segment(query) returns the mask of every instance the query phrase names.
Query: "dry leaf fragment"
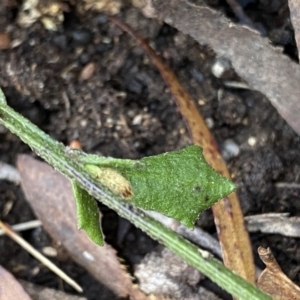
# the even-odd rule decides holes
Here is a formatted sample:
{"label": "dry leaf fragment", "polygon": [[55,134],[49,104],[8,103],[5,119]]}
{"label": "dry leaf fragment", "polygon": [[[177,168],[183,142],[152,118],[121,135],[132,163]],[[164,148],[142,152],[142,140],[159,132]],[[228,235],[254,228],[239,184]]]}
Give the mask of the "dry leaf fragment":
{"label": "dry leaf fragment", "polygon": [[3,300],[20,300],[18,299],[27,300],[31,300],[31,299],[27,293],[25,292],[23,288],[11,274],[2,267],[0,265],[0,299]]}
{"label": "dry leaf fragment", "polygon": [[300,299],[300,288],[291,281],[282,271],[280,267],[271,252],[270,248],[266,249],[262,247],[258,247],[258,252],[261,259],[265,264],[266,268],[261,274],[258,280],[257,285],[260,289],[267,293],[271,295],[274,300],[295,300]]}

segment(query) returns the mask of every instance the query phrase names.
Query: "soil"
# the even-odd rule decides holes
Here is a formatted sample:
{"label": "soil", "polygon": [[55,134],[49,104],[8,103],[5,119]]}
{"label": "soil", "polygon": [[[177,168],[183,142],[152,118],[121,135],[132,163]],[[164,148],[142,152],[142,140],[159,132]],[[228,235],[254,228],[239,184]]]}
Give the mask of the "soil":
{"label": "soil", "polygon": [[[109,21],[104,14],[87,11],[77,14],[70,4],[68,12],[64,12],[65,20],[56,31],[49,31],[38,21],[27,28],[17,25],[17,17],[20,7],[17,3],[9,5],[7,0],[0,2],[0,32],[7,32],[15,47],[0,51],[0,84],[7,97],[8,104],[57,140],[67,144],[78,139],[85,151],[108,156],[134,159],[182,148],[191,143],[186,127],[162,78],[147,56],[134,40]],[[266,98],[256,91],[228,88],[223,84],[225,79],[240,80],[230,71],[226,78],[216,78],[211,70],[215,60],[214,52],[206,46],[200,46],[189,37],[156,20],[145,18],[138,9],[127,3],[122,9],[120,17],[141,33],[173,69],[185,87],[195,99],[199,109],[209,125],[220,146],[234,179],[245,215],[273,212],[288,212],[293,216],[300,215],[300,188],[277,188],[276,182],[300,182],[300,139],[279,115]],[[286,53],[296,60],[297,55],[286,1],[275,0],[248,3],[244,10],[260,25],[275,44],[283,47]],[[132,226],[121,240],[115,239],[126,222],[105,207],[101,207],[104,217],[104,229],[108,243],[112,244],[129,267],[133,268],[157,243]],[[62,289],[62,282],[7,237],[0,237],[0,263],[18,278],[58,289]],[[270,247],[283,270],[296,284],[300,285],[300,239],[252,232],[251,237],[257,266],[264,267],[256,252],[257,246]],[[0,181],[0,218],[11,225],[34,219],[34,215],[27,204],[20,188],[6,181]],[[67,271],[85,289],[84,296],[91,300],[97,299],[100,291],[104,298],[112,299],[112,295],[81,268],[69,259],[65,260],[53,259],[58,266]],[[30,149],[4,127],[0,127],[0,160],[14,165],[19,153],[32,153]],[[40,228],[21,234],[38,249],[53,243],[44,231]],[[200,217],[197,224],[212,234],[216,234],[211,211],[207,210]],[[223,1],[210,1],[210,5],[225,12],[235,21],[234,16]],[[82,80],[84,67],[90,64],[95,71]],[[69,287],[63,285],[64,290],[74,293]]]}

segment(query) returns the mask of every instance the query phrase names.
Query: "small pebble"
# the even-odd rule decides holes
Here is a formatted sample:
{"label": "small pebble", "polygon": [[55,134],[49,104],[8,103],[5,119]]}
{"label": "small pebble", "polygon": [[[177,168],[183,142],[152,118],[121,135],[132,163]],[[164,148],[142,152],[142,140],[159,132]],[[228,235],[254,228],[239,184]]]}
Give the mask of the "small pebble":
{"label": "small pebble", "polygon": [[247,142],[248,142],[249,145],[253,147],[256,143],[257,141],[255,137],[249,137]]}
{"label": "small pebble", "polygon": [[102,40],[103,43],[106,44],[110,44],[112,42],[111,38],[107,37],[103,37]]}
{"label": "small pebble", "polygon": [[80,122],[80,126],[84,128],[85,127],[87,126],[88,122],[87,120],[81,120]]}
{"label": "small pebble", "polygon": [[40,269],[39,267],[34,267],[31,271],[31,276],[33,276],[33,277],[37,275],[38,273],[39,275]]}
{"label": "small pebble", "polygon": [[95,63],[91,62],[89,63],[85,66],[83,68],[80,73],[79,78],[80,81],[82,81],[90,79],[93,75],[95,71],[96,65],[95,67]]}
{"label": "small pebble", "polygon": [[136,115],[133,120],[132,123],[132,125],[140,125],[142,121],[142,117],[143,119],[142,115]]}
{"label": "small pebble", "polygon": [[221,78],[225,73],[231,69],[231,64],[229,60],[223,57],[218,57],[220,58],[217,58],[212,66],[211,70],[214,76],[218,78]]}
{"label": "small pebble", "polygon": [[202,98],[198,100],[198,104],[201,106],[205,105],[205,102]]}
{"label": "small pebble", "polygon": [[57,255],[57,250],[55,248],[48,246],[47,247],[43,247],[42,250],[42,251],[44,254],[45,255],[49,257],[56,257]]}
{"label": "small pebble", "polygon": [[206,124],[209,129],[212,129],[214,126],[214,122],[212,118],[206,118],[205,121]]}
{"label": "small pebble", "polygon": [[23,41],[20,39],[15,39],[11,41],[10,48],[15,48],[21,45]]}
{"label": "small pebble", "polygon": [[229,158],[238,156],[240,152],[240,148],[239,147],[233,140],[229,139],[227,140],[225,140],[222,149],[223,150],[222,153],[224,158],[227,159]]}
{"label": "small pebble", "polygon": [[106,15],[104,14],[98,14],[95,18],[94,20],[96,24],[104,24],[108,22],[108,19]]}
{"label": "small pebble", "polygon": [[79,62],[83,65],[85,65],[89,63],[90,59],[90,55],[88,53],[84,52],[80,54],[79,58]]}
{"label": "small pebble", "polygon": [[202,83],[204,80],[204,75],[199,71],[195,69],[192,69],[191,72],[192,76],[200,83]]}
{"label": "small pebble", "polygon": [[88,44],[92,41],[93,37],[93,35],[91,31],[85,28],[81,28],[83,29],[77,29],[72,32],[72,37],[75,43],[82,45]]}
{"label": "small pebble", "polygon": [[9,48],[10,46],[11,41],[7,33],[0,33],[0,50],[4,50]]}
{"label": "small pebble", "polygon": [[62,34],[58,35],[56,35],[53,39],[53,43],[60,48],[64,50],[68,49],[67,48],[68,43],[67,36]]}

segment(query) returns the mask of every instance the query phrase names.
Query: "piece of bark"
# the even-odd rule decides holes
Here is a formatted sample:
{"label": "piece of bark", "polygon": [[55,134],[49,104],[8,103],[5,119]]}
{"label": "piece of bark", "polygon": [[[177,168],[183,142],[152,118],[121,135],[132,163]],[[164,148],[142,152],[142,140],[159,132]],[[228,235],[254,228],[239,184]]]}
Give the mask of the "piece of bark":
{"label": "piece of bark", "polygon": [[21,300],[19,299],[26,300],[31,300],[31,298],[30,297],[19,283],[12,275],[1,266],[0,267],[0,299],[3,300]]}
{"label": "piece of bark", "polygon": [[300,2],[297,0],[289,0],[288,3],[290,11],[290,18],[292,22],[294,30],[295,38],[298,50],[298,57],[300,62]]}
{"label": "piece of bark", "polygon": [[300,299],[300,287],[296,286],[282,271],[280,267],[275,259],[272,254],[269,248],[265,249],[266,248],[259,247],[258,252],[261,259],[266,265],[266,269],[263,271],[258,279],[257,286],[262,290],[267,293],[271,295],[273,300],[295,300]]}
{"label": "piece of bark", "polygon": [[234,24],[224,17],[221,13],[210,8],[203,3],[200,5],[196,5],[186,0],[147,0],[148,4],[144,9],[146,15],[156,17],[162,20],[186,34],[188,34],[201,44],[207,44],[211,46],[218,55],[223,56],[230,59],[235,70],[241,77],[245,79],[250,86],[266,95],[279,113],[296,132],[300,135],[300,103],[299,99],[300,95],[300,66],[289,59],[286,55],[282,54],[281,48],[273,48],[267,38],[263,38],[255,31],[243,26]]}
{"label": "piece of bark", "polygon": [[119,297],[130,297],[133,299],[148,299],[137,287],[133,285],[129,276],[121,265],[116,255],[116,251],[111,246],[107,245],[100,247],[93,243],[88,237],[85,232],[78,230],[75,203],[71,187],[69,180],[48,165],[33,158],[27,155],[19,155],[17,165],[20,172],[21,180],[21,185],[28,201],[37,216],[43,224],[44,228],[54,240],[60,242],[69,253],[72,258],[104,285],[112,291]]}
{"label": "piece of bark", "polygon": [[85,297],[67,294],[67,293],[53,289],[41,286],[22,280],[18,281],[24,289],[30,296],[32,300],[83,300],[87,300],[87,298]]}

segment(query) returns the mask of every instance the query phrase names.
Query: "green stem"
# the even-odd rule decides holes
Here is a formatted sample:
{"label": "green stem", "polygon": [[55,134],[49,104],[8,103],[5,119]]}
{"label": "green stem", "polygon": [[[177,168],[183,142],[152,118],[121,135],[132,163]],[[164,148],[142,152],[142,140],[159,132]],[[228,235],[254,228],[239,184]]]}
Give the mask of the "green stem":
{"label": "green stem", "polygon": [[195,246],[177,234],[145,214],[144,212],[137,208],[132,206],[118,197],[114,195],[104,186],[89,175],[83,165],[74,160],[68,155],[65,147],[60,143],[54,140],[26,119],[6,105],[4,96],[0,88],[0,122],[10,130],[17,135],[47,162],[71,180],[75,180],[80,186],[97,199],[115,211],[121,216],[127,219],[149,235],[163,244],[191,265],[204,274],[229,293],[240,299],[264,300],[271,298],[251,284],[228,269],[224,265],[214,258],[207,257]]}

